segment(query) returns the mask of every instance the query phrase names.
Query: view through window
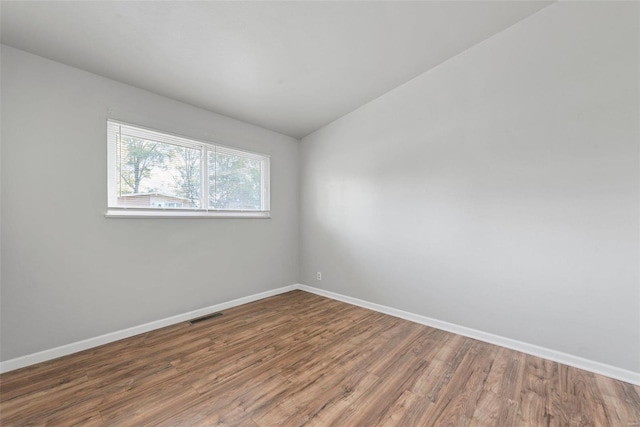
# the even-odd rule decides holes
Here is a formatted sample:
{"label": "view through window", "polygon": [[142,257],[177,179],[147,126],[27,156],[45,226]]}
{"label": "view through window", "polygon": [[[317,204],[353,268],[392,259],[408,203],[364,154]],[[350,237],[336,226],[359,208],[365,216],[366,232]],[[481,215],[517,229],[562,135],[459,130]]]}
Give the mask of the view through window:
{"label": "view through window", "polygon": [[110,120],[108,124],[109,174],[109,215],[118,216],[146,215],[157,216],[236,216],[269,216],[269,156],[262,155],[193,140]]}

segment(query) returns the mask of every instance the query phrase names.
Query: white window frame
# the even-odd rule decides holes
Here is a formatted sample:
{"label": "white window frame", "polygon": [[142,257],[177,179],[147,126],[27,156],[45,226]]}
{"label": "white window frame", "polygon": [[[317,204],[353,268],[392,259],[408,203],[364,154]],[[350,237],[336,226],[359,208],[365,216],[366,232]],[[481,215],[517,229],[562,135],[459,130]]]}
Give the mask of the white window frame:
{"label": "white window frame", "polygon": [[[266,155],[185,137],[120,121],[109,119],[107,123],[107,184],[108,196],[106,217],[115,218],[270,218],[270,156]],[[117,206],[117,163],[116,149],[117,139],[121,133],[122,129],[126,129],[127,135],[137,136],[143,139],[180,146],[201,149],[201,208],[146,208]],[[229,210],[213,209],[208,207],[209,181],[207,162],[208,154],[211,151],[228,154],[234,154],[261,161],[261,210]]]}

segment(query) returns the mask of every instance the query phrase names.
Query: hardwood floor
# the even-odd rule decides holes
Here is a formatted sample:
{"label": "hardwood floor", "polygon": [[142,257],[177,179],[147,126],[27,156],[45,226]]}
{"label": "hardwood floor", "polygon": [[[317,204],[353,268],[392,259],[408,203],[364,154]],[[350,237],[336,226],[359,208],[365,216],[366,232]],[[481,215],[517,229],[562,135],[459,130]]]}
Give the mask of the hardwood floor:
{"label": "hardwood floor", "polygon": [[192,325],[186,322],[13,372],[0,375],[0,418],[2,426],[47,425],[116,426],[120,425],[213,426],[541,426],[640,426],[640,387],[545,360],[300,291],[294,291],[224,311],[225,315]]}

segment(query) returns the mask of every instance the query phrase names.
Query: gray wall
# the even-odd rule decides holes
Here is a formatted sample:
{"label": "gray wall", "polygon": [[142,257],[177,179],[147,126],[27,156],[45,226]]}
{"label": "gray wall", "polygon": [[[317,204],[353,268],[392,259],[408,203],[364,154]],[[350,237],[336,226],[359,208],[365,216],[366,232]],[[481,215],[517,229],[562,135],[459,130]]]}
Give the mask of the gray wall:
{"label": "gray wall", "polygon": [[[301,142],[301,279],[302,283],[640,372],[639,206],[638,3],[566,2],[556,3],[309,136]],[[316,271],[323,271],[322,281],[315,280]]]}
{"label": "gray wall", "polygon": [[[196,108],[4,46],[2,50],[2,215],[1,360],[6,360],[252,294],[298,282],[298,142],[294,139]],[[106,219],[106,121],[108,114],[123,120],[192,137],[221,143],[271,155],[272,219]]]}

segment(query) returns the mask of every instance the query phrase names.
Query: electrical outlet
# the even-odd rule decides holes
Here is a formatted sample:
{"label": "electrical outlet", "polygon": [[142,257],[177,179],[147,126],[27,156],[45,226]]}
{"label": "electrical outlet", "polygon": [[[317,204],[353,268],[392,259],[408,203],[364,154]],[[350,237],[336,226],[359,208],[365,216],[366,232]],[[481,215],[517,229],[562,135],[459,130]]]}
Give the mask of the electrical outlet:
{"label": "electrical outlet", "polygon": [[322,280],[322,274],[321,272],[317,272],[317,280],[320,281]]}

